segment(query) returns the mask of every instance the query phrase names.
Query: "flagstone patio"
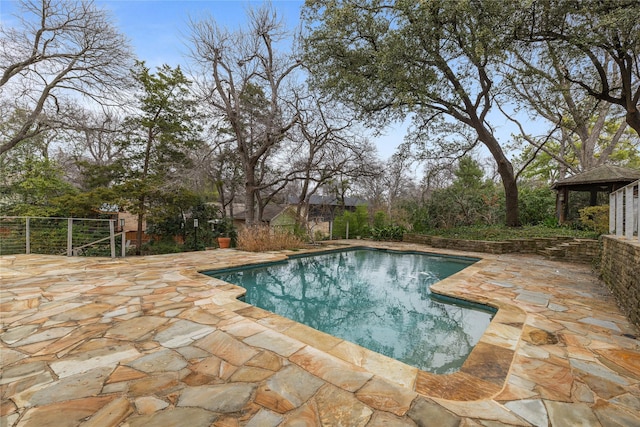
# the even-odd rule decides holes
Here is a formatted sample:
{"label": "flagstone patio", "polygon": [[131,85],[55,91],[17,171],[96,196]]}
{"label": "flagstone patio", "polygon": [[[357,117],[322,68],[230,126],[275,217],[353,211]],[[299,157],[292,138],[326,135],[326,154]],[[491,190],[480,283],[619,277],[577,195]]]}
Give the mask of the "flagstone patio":
{"label": "flagstone patio", "polygon": [[592,273],[590,266],[546,261],[538,256],[473,254],[438,250],[410,243],[378,246],[482,257],[481,261],[434,286],[438,292],[491,305],[500,310],[459,373],[439,376],[425,372],[236,300],[242,289],[198,273],[204,270],[283,259],[287,252],[260,254],[224,250],[119,259],[24,255],[0,257],[0,396],[0,426],[296,426],[494,426],[498,425],[539,426],[640,426],[640,333],[620,312],[604,284]]}

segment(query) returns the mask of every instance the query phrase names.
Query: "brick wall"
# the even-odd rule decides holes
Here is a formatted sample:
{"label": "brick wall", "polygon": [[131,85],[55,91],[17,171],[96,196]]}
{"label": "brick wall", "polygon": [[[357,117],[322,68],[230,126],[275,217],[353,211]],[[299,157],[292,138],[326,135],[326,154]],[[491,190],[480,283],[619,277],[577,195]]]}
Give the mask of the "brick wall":
{"label": "brick wall", "polygon": [[607,284],[616,298],[620,307],[630,320],[635,324],[640,326],[640,242],[627,240],[613,236],[603,236],[603,250],[601,264],[601,272],[603,279]]}

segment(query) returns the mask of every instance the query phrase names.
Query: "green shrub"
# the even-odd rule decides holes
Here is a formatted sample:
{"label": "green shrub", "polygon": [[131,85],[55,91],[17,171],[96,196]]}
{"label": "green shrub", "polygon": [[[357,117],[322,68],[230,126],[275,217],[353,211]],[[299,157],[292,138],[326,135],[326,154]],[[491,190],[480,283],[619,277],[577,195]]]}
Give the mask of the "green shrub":
{"label": "green shrub", "polygon": [[320,230],[316,230],[314,233],[314,241],[320,241],[328,239],[328,237],[325,233]]}
{"label": "green shrub", "polygon": [[550,224],[555,220],[555,193],[548,187],[531,188],[523,185],[519,190],[518,202],[519,208],[519,217],[522,225],[527,225]]}
{"label": "green shrub", "polygon": [[434,229],[487,224],[495,224],[503,221],[505,212],[504,191],[492,181],[484,177],[484,172],[476,160],[464,156],[459,162],[458,166],[454,173],[456,177],[449,187],[433,190],[425,201],[409,208],[409,216],[413,230],[417,232],[427,232]]}
{"label": "green shrub", "polygon": [[596,232],[600,234],[607,234],[609,230],[609,205],[603,205],[599,206],[592,206],[583,208],[579,210],[580,220],[581,225],[585,228]]}
{"label": "green shrub", "polygon": [[409,213],[409,222],[413,231],[413,232],[427,234],[429,230],[435,227],[429,214],[429,206],[425,205],[419,205],[414,202],[410,202],[405,206],[405,210]]}
{"label": "green shrub", "polygon": [[553,217],[546,218],[540,225],[550,228],[559,227],[560,225],[557,217],[553,216]]}
{"label": "green shrub", "polygon": [[373,224],[373,228],[381,228],[385,227],[388,223],[388,219],[387,214],[383,211],[376,211],[374,215]]}
{"label": "green shrub", "polygon": [[348,223],[349,238],[352,238],[358,236],[367,237],[369,229],[368,222],[368,211],[366,206],[363,205],[357,206],[355,212],[346,211],[335,217],[333,225],[333,238],[346,238],[347,226]]}
{"label": "green shrub", "polygon": [[350,232],[351,234],[352,213],[348,211],[345,211],[335,217],[333,222],[332,235],[333,238],[345,238],[347,229],[347,224],[350,223]]}
{"label": "green shrub", "polygon": [[406,231],[405,227],[398,225],[390,225],[385,227],[375,228],[377,227],[372,228],[370,233],[371,237],[375,240],[382,241],[402,241],[403,236]]}
{"label": "green shrub", "polygon": [[165,240],[153,241],[153,240],[148,243],[143,244],[141,248],[141,255],[155,255],[173,253],[178,253],[183,252],[184,246],[178,244],[171,240]]}

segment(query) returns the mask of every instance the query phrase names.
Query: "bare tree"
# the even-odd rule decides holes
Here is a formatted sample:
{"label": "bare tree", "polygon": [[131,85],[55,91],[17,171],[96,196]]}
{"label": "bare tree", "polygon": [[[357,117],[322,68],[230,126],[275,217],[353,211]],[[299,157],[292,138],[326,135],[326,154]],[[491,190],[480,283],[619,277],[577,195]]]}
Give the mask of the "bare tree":
{"label": "bare tree", "polygon": [[94,5],[92,1],[40,0],[21,0],[18,16],[18,25],[11,27],[1,26],[0,33],[0,97],[13,100],[14,108],[23,110],[27,113],[16,131],[3,137],[0,143],[0,154],[10,150],[21,142],[49,129],[60,126],[65,116],[65,100],[81,97],[85,102],[97,102],[101,104],[114,101],[115,88],[121,87],[128,80],[131,61],[131,52],[127,41],[111,23],[109,15]]}
{"label": "bare tree", "polygon": [[325,187],[339,175],[355,180],[364,176],[369,176],[378,170],[374,166],[376,159],[371,154],[376,152],[369,141],[359,135],[357,125],[350,114],[345,111],[345,107],[320,96],[313,92],[299,97],[296,106],[300,119],[296,126],[293,140],[284,156],[288,160],[289,174],[296,182],[297,218],[303,218],[302,212],[309,212],[309,198]]}
{"label": "bare tree", "polygon": [[121,162],[125,157],[125,147],[121,142],[125,138],[124,120],[115,110],[93,111],[78,107],[66,125],[67,129],[62,134],[64,147],[59,147],[56,159],[62,164],[68,179],[79,187],[88,190],[98,187],[108,187],[117,182],[122,175]]}
{"label": "bare tree", "polygon": [[295,76],[295,71],[301,64],[294,56],[276,51],[278,44],[288,36],[283,29],[283,25],[271,6],[267,5],[255,10],[249,10],[248,15],[249,20],[247,29],[231,32],[222,28],[212,18],[191,22],[192,57],[202,70],[200,83],[201,93],[216,115],[223,115],[234,138],[237,152],[243,165],[245,198],[246,222],[251,225],[256,219],[256,202],[260,196],[261,176],[268,159],[298,119],[296,111],[289,108],[285,98],[290,94],[288,85]]}
{"label": "bare tree", "polygon": [[385,169],[384,182],[386,190],[387,202],[387,213],[391,218],[394,208],[396,208],[401,200],[413,198],[416,191],[415,184],[412,179],[410,173],[414,160],[400,152],[396,152],[388,161]]}
{"label": "bare tree", "polygon": [[117,113],[113,111],[95,112],[85,111],[83,115],[76,117],[75,123],[72,123],[74,131],[82,135],[81,142],[78,149],[82,150],[79,154],[100,166],[109,166],[122,156],[124,149],[122,145],[118,143],[118,139],[122,137],[121,128],[123,125],[123,118],[119,117]]}
{"label": "bare tree", "polygon": [[233,207],[236,200],[236,195],[241,192],[243,177],[243,168],[237,152],[233,147],[234,139],[229,135],[224,134],[220,135],[210,135],[209,139],[211,141],[202,157],[203,169],[206,169],[206,176],[213,183],[220,208],[221,213],[223,217],[234,217],[234,211]]}

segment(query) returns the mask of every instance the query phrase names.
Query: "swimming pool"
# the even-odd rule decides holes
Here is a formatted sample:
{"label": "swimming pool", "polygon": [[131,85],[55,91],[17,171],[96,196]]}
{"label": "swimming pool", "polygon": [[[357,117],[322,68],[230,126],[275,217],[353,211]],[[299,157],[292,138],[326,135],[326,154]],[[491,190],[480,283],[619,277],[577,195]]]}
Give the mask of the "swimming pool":
{"label": "swimming pool", "polygon": [[247,291],[243,301],[357,344],[423,370],[439,374],[457,372],[489,324],[495,309],[439,296],[430,292],[430,285],[455,273],[474,263],[476,259],[425,254],[417,252],[400,252],[362,248],[356,249],[293,257],[289,261],[205,272],[210,276],[244,287]]}

